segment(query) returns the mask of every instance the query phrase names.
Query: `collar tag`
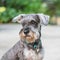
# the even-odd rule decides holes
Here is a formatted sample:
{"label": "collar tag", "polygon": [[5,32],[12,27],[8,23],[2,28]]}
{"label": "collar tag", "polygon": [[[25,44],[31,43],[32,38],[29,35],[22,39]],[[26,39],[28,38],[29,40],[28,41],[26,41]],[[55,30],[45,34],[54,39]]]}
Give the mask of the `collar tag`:
{"label": "collar tag", "polygon": [[38,53],[40,50],[41,49],[37,49],[36,52]]}
{"label": "collar tag", "polygon": [[32,46],[36,49],[37,47],[37,45]]}

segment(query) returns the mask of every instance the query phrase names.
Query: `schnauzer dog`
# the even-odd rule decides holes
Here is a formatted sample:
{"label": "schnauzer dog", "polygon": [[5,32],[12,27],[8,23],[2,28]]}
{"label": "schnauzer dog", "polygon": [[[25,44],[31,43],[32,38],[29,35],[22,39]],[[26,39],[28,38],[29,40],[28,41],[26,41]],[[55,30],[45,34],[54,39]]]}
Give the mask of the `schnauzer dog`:
{"label": "schnauzer dog", "polygon": [[1,60],[42,60],[43,58],[43,49],[41,41],[41,25],[47,25],[49,20],[49,16],[48,15],[40,14],[21,14],[19,15],[14,18],[13,17],[13,22],[17,22],[21,24],[22,26],[22,27],[19,33],[20,39],[20,41],[15,45],[6,53],[4,55],[4,57],[3,55]]}

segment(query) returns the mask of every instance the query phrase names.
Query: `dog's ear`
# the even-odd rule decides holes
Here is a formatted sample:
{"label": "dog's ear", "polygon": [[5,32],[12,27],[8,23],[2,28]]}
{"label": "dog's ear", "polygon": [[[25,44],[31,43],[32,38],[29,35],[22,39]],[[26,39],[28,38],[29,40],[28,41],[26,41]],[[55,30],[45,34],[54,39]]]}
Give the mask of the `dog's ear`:
{"label": "dog's ear", "polygon": [[12,22],[16,22],[20,23],[21,19],[25,17],[27,15],[25,14],[21,14],[17,16],[12,19]]}
{"label": "dog's ear", "polygon": [[47,15],[41,14],[37,14],[40,20],[41,25],[47,25],[49,21],[49,16]]}

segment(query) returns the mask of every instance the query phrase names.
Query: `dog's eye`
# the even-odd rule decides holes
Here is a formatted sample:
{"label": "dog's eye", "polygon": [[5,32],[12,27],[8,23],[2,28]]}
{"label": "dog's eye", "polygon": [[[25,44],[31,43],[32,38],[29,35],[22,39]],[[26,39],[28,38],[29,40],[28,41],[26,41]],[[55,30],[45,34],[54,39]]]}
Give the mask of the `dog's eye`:
{"label": "dog's eye", "polygon": [[36,22],[32,20],[31,23],[32,24],[36,24]]}

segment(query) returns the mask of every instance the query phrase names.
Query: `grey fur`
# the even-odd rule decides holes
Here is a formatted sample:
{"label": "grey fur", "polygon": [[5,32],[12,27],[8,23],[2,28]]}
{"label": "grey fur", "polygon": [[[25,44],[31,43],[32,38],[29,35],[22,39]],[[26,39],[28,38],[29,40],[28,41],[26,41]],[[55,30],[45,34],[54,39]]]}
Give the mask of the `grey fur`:
{"label": "grey fur", "polygon": [[2,56],[1,60],[23,60],[23,55],[22,54],[23,48],[21,44],[23,43],[20,41],[18,42],[6,53]]}

